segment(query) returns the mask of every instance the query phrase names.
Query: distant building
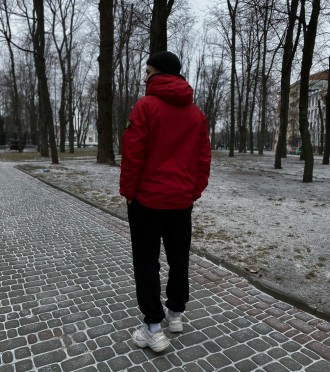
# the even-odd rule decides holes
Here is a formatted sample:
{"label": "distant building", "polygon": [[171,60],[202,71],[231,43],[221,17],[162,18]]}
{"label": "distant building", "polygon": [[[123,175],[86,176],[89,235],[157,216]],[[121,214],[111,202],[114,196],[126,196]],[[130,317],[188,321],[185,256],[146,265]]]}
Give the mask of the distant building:
{"label": "distant building", "polygon": [[[311,140],[315,153],[321,145],[321,129],[322,119],[325,126],[326,114],[326,105],[325,98],[327,93],[328,79],[328,70],[320,72],[311,75],[309,82],[309,92],[308,113],[309,129],[311,137]],[[287,137],[287,149],[289,152],[302,145],[302,143],[299,128],[299,100],[300,80],[290,86],[289,109]],[[279,127],[276,128],[275,142],[277,142],[279,131]]]}

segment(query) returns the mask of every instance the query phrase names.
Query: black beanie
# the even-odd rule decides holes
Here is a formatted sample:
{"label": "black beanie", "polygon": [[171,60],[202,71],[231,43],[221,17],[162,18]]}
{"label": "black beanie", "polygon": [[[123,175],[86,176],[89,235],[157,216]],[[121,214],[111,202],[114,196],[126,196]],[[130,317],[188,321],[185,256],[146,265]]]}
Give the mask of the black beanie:
{"label": "black beanie", "polygon": [[155,68],[161,72],[164,73],[176,75],[180,75],[181,65],[179,58],[173,53],[168,51],[163,51],[154,54],[147,60],[146,64],[151,66]]}

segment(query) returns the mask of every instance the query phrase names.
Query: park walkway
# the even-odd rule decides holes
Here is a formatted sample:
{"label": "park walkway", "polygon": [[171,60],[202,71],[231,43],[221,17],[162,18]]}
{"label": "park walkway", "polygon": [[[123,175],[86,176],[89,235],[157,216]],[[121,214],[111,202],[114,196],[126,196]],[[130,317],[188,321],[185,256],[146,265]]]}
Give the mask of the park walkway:
{"label": "park walkway", "polygon": [[[185,315],[184,333],[172,335],[165,331],[171,340],[170,349],[158,355],[147,349],[139,349],[132,344],[130,333],[143,322],[136,304],[130,248],[129,229],[127,223],[46,184],[14,168],[12,163],[0,163],[0,331],[0,372],[15,371],[85,371],[127,371],[131,372],[176,371],[196,372],[201,371],[287,371],[330,372],[330,323],[302,311],[260,292],[242,278],[196,255],[191,255],[191,298]],[[167,268],[162,255],[162,279],[165,284]]]}

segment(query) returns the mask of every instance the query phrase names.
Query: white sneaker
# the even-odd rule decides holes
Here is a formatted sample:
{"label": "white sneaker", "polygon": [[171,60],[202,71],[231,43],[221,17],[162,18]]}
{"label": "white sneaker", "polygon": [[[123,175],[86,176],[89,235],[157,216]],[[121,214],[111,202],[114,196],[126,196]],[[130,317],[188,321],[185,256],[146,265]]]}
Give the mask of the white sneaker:
{"label": "white sneaker", "polygon": [[162,331],[156,332],[157,333],[152,333],[148,330],[148,326],[145,324],[144,326],[134,332],[132,336],[132,340],[135,345],[142,348],[148,347],[154,351],[155,352],[160,352],[167,348],[170,344],[169,340]]}
{"label": "white sneaker", "polygon": [[177,332],[181,332],[183,331],[182,316],[183,315],[176,316],[172,316],[170,313],[169,309],[166,309],[165,314],[165,318],[168,323],[169,323],[169,331],[173,333]]}

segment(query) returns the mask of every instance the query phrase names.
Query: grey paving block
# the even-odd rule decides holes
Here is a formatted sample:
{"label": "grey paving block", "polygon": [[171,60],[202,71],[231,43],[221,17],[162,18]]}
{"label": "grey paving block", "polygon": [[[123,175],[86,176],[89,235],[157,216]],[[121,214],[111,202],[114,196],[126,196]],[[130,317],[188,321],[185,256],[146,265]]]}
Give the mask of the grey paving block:
{"label": "grey paving block", "polygon": [[251,356],[255,353],[253,349],[248,346],[243,344],[238,344],[240,345],[233,346],[232,348],[225,350],[224,349],[224,354],[233,361],[236,362],[240,360],[241,359],[245,359]]}
{"label": "grey paving block", "polygon": [[[328,357],[330,345],[330,324],[260,292],[243,279],[203,258],[191,255],[190,280],[191,298],[184,316],[184,332],[180,334],[168,334],[166,321],[161,323],[172,344],[165,352],[157,354],[148,349],[139,349],[132,343],[131,334],[143,319],[136,302],[128,224],[72,197],[44,185],[10,167],[10,179],[18,176],[19,182],[7,182],[8,165],[0,164],[0,193],[5,189],[9,197],[0,211],[0,228],[6,235],[0,235],[0,323],[0,371],[29,371],[35,369],[41,372],[81,370],[85,372],[104,371],[150,372],[165,371],[227,371],[264,371],[301,370],[322,372],[330,370]],[[161,273],[162,290],[165,291],[168,269],[163,251],[161,257],[162,266]],[[12,204],[18,202],[13,195],[24,195],[24,206],[15,215],[11,214]]]}
{"label": "grey paving block", "polygon": [[305,369],[306,372],[326,372],[330,371],[330,366],[329,362],[325,361],[318,361],[313,364]]}

